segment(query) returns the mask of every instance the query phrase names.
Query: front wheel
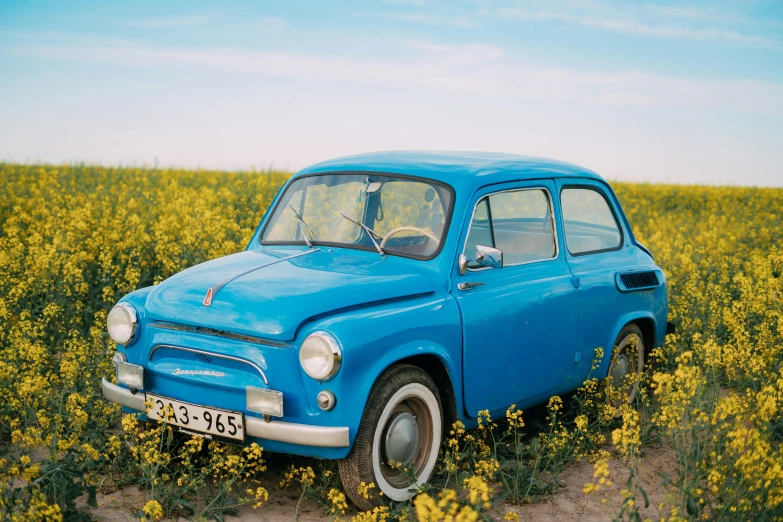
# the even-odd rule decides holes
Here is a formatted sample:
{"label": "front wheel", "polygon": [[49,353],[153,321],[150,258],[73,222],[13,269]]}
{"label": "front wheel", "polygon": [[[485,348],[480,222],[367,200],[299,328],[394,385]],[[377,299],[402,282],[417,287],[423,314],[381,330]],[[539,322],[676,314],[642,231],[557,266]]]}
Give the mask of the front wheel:
{"label": "front wheel", "polygon": [[[357,507],[366,511],[382,504],[382,498],[398,501],[407,500],[414,495],[419,485],[429,480],[435,467],[441,441],[443,419],[441,401],[435,384],[430,376],[418,367],[401,364],[391,368],[381,375],[372,388],[356,438],[354,445],[348,457],[339,461],[339,472],[344,491]],[[366,498],[359,493],[358,489],[361,482],[366,484],[375,483],[383,496]],[[413,484],[408,474],[397,463],[410,470],[415,478]]]}

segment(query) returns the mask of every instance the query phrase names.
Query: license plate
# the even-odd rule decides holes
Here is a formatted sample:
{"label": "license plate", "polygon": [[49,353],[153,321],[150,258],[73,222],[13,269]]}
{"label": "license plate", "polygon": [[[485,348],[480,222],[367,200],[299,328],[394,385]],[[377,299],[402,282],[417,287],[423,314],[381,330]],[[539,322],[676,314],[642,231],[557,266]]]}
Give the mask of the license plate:
{"label": "license plate", "polygon": [[[205,438],[209,440],[221,440],[231,442],[243,442],[245,438],[244,418],[242,413],[224,410],[192,404],[148,393],[146,397],[154,402],[154,407],[147,414],[149,419],[153,420],[164,421],[173,426],[180,432]],[[164,418],[164,410],[170,405],[173,415],[170,419]]]}

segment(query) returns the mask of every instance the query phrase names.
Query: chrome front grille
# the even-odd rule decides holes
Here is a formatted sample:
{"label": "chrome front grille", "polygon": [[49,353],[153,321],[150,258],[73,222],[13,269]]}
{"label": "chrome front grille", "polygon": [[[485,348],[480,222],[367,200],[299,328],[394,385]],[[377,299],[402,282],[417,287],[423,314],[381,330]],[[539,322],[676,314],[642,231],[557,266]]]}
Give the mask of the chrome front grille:
{"label": "chrome front grille", "polygon": [[148,361],[152,361],[154,353],[160,349],[166,349],[191,353],[204,362],[212,363],[212,358],[215,358],[239,362],[247,365],[253,368],[262,378],[265,384],[269,384],[268,380],[262,368],[257,364],[250,360],[239,357],[197,349],[163,344],[153,346],[148,355]]}

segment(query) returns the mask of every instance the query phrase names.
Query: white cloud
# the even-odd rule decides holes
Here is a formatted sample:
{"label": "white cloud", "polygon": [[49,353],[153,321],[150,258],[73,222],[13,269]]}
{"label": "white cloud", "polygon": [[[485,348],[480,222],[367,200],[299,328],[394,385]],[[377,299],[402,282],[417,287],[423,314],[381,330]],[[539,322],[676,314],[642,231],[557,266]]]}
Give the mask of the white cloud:
{"label": "white cloud", "polygon": [[[704,28],[693,28],[670,25],[641,22],[633,18],[616,18],[584,14],[571,14],[561,11],[538,11],[519,8],[505,8],[499,10],[498,14],[501,18],[522,20],[543,21],[552,21],[617,32],[667,38],[676,38],[705,41],[719,41],[763,46],[775,49],[783,49],[783,42],[777,39],[745,34],[731,30]],[[679,16],[685,15],[685,11],[678,11]],[[691,11],[690,16],[696,16],[697,12]]]}
{"label": "white cloud", "polygon": [[187,16],[156,18],[133,19],[126,21],[129,25],[146,28],[168,28],[184,26],[202,25],[211,21],[213,15],[201,14]]}
{"label": "white cloud", "polygon": [[466,66],[479,63],[491,62],[500,59],[503,55],[503,49],[499,47],[492,45],[480,43],[457,45],[450,45],[438,44],[426,41],[412,41],[407,43],[408,48],[424,51],[434,57],[438,57],[442,67],[448,64],[452,66]]}
{"label": "white cloud", "polygon": [[709,9],[693,7],[675,6],[656,4],[646,4],[641,7],[641,11],[654,15],[677,19],[683,19],[701,22],[743,23],[750,22],[745,18],[735,14],[723,11],[717,5],[711,5]]}
{"label": "white cloud", "polygon": [[383,14],[385,18],[392,20],[435,26],[454,27],[462,28],[475,27],[476,24],[465,16],[444,16],[433,14],[415,12],[407,13],[392,12]]}
{"label": "white cloud", "polygon": [[50,38],[43,42],[39,38],[23,39],[0,48],[0,52],[22,56],[88,63],[107,63],[144,68],[179,66],[204,70],[213,69],[227,73],[286,79],[365,85],[387,88],[426,89],[433,92],[456,93],[529,102],[546,102],[564,104],[631,106],[659,109],[682,108],[764,115],[783,115],[783,84],[771,82],[726,80],[716,81],[676,77],[637,71],[620,71],[588,72],[537,65],[509,59],[500,47],[484,44],[444,45],[427,42],[408,42],[407,46],[416,50],[416,57],[408,59],[361,59],[315,54],[221,48],[190,50],[155,47],[132,43],[107,42],[101,45],[94,39]]}

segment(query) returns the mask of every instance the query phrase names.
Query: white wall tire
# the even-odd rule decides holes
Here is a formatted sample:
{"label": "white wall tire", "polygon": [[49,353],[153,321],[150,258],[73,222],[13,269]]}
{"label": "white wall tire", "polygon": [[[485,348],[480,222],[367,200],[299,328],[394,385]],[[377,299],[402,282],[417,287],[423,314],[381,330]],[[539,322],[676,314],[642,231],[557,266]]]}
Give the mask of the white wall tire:
{"label": "white wall tire", "polygon": [[[381,498],[396,501],[403,501],[413,497],[418,485],[428,481],[435,469],[443,431],[443,417],[441,401],[435,384],[428,374],[418,367],[407,365],[398,365],[391,368],[380,377],[372,389],[352,450],[348,457],[339,462],[340,475],[346,495],[361,509],[367,510],[382,504]],[[399,456],[409,462],[403,462],[414,470],[416,481],[412,485],[405,473],[388,465],[389,457]],[[384,497],[366,499],[358,494],[358,485],[362,482],[375,484]]]}

